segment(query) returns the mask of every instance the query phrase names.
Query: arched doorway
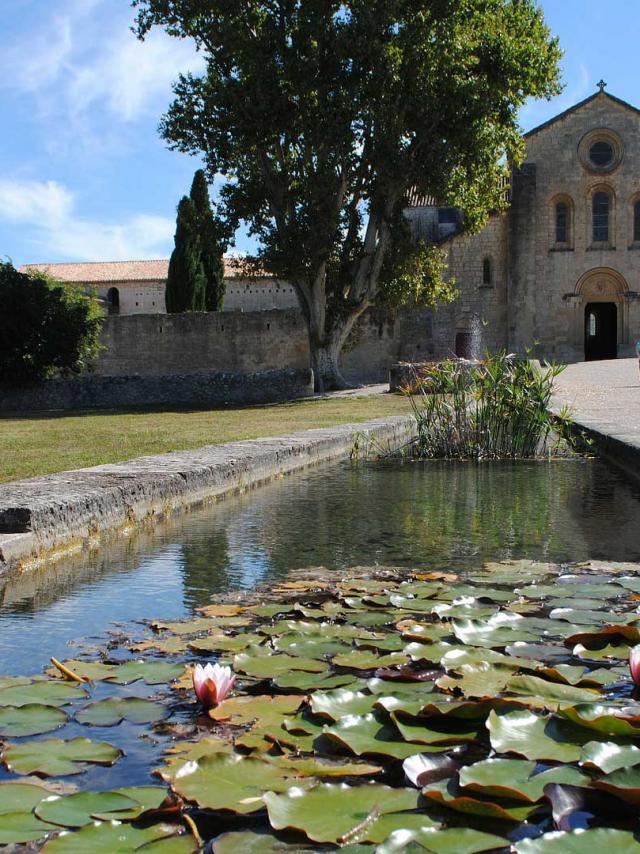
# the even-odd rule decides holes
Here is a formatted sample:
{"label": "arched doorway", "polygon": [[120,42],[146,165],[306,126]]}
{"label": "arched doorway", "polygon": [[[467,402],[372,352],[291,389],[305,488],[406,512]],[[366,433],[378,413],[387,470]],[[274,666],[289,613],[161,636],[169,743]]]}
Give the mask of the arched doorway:
{"label": "arched doorway", "polygon": [[618,310],[615,302],[596,302],[587,304],[585,308],[585,361],[613,359],[617,358],[618,332]]}
{"label": "arched doorway", "polygon": [[108,290],[107,294],[108,312],[111,315],[115,314],[119,314],[120,310],[120,302],[119,291],[117,287],[113,287]]}
{"label": "arched doorway", "polygon": [[618,348],[625,345],[628,339],[628,302],[629,288],[623,276],[612,268],[595,268],[583,275],[576,285],[572,300],[575,311],[573,339],[577,350],[583,352],[585,360],[612,359],[617,358]]}

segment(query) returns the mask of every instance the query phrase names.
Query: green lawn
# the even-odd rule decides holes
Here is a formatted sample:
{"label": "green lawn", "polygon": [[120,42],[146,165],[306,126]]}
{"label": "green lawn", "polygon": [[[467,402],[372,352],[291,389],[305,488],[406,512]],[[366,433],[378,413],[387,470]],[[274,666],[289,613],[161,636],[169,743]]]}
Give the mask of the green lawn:
{"label": "green lawn", "polygon": [[144,455],[196,448],[205,445],[284,434],[295,431],[367,420],[388,415],[403,414],[411,409],[407,398],[389,394],[358,398],[321,399],[258,407],[201,411],[126,411],[82,412],[66,414],[38,414],[0,417],[0,483],[65,470],[121,461]]}

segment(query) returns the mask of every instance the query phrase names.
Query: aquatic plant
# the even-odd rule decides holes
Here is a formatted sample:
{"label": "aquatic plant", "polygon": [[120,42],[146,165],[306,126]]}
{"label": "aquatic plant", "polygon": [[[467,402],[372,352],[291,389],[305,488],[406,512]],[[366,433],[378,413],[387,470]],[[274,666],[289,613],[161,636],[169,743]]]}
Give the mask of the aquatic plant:
{"label": "aquatic plant", "polygon": [[[0,677],[0,756],[12,779],[0,780],[0,845],[13,844],[52,854],[79,854],[90,851],[236,854],[240,851],[286,854],[343,849],[360,853],[512,851],[516,854],[589,854],[600,845],[624,853],[640,851],[640,711],[628,665],[635,667],[640,647],[640,621],[636,612],[640,566],[602,561],[565,566],[519,560],[489,564],[473,572],[362,568],[338,573],[315,568],[259,590],[216,601],[184,621],[154,622],[142,637],[110,639],[100,651],[92,639],[80,657],[55,663],[45,676]],[[228,682],[237,673],[236,690],[204,713],[193,697],[194,664],[214,658]],[[162,779],[154,785],[131,785],[129,752]],[[98,767],[106,765],[110,789],[95,791]]]}
{"label": "aquatic plant", "polygon": [[422,458],[498,459],[503,458],[531,458],[543,452],[553,431],[566,438],[569,421],[567,410],[555,416],[550,408],[554,380],[563,370],[562,366],[552,365],[543,371],[531,361],[504,352],[494,355],[488,355],[481,361],[449,360],[424,368],[406,390],[410,397],[418,431],[410,449],[411,456]]}
{"label": "aquatic plant", "polygon": [[224,700],[230,692],[236,679],[230,667],[207,663],[205,667],[197,663],[193,671],[193,685],[197,698],[205,708],[213,708]]}
{"label": "aquatic plant", "polygon": [[632,678],[636,686],[640,686],[640,646],[635,646],[629,650],[629,665]]}

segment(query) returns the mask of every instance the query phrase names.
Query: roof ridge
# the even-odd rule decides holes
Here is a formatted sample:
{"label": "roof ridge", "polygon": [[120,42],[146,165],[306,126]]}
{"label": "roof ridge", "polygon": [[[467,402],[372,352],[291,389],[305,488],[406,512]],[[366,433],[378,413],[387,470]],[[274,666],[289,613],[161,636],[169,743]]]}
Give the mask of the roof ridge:
{"label": "roof ridge", "polygon": [[134,263],[161,263],[168,262],[170,258],[155,258],[151,259],[135,259],[121,260],[99,261],[75,261],[53,262],[39,262],[29,263],[22,265],[26,267],[35,266],[56,266],[85,265],[129,264]]}

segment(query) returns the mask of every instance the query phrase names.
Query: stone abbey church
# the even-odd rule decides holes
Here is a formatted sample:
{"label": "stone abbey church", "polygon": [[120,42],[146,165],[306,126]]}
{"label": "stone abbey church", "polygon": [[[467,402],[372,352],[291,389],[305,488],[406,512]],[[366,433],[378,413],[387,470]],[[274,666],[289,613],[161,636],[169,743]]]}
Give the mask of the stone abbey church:
{"label": "stone abbey church", "polygon": [[607,93],[602,82],[597,93],[526,134],[526,157],[521,167],[513,171],[510,193],[511,203],[506,214],[492,216],[485,230],[474,236],[457,233],[458,212],[415,201],[406,213],[416,234],[439,238],[448,249],[450,275],[455,278],[460,297],[454,303],[433,313],[432,352],[438,356],[453,350],[460,356],[477,355],[478,351],[504,349],[519,352],[531,347],[538,357],[566,362],[631,356],[640,334],[640,110]]}

